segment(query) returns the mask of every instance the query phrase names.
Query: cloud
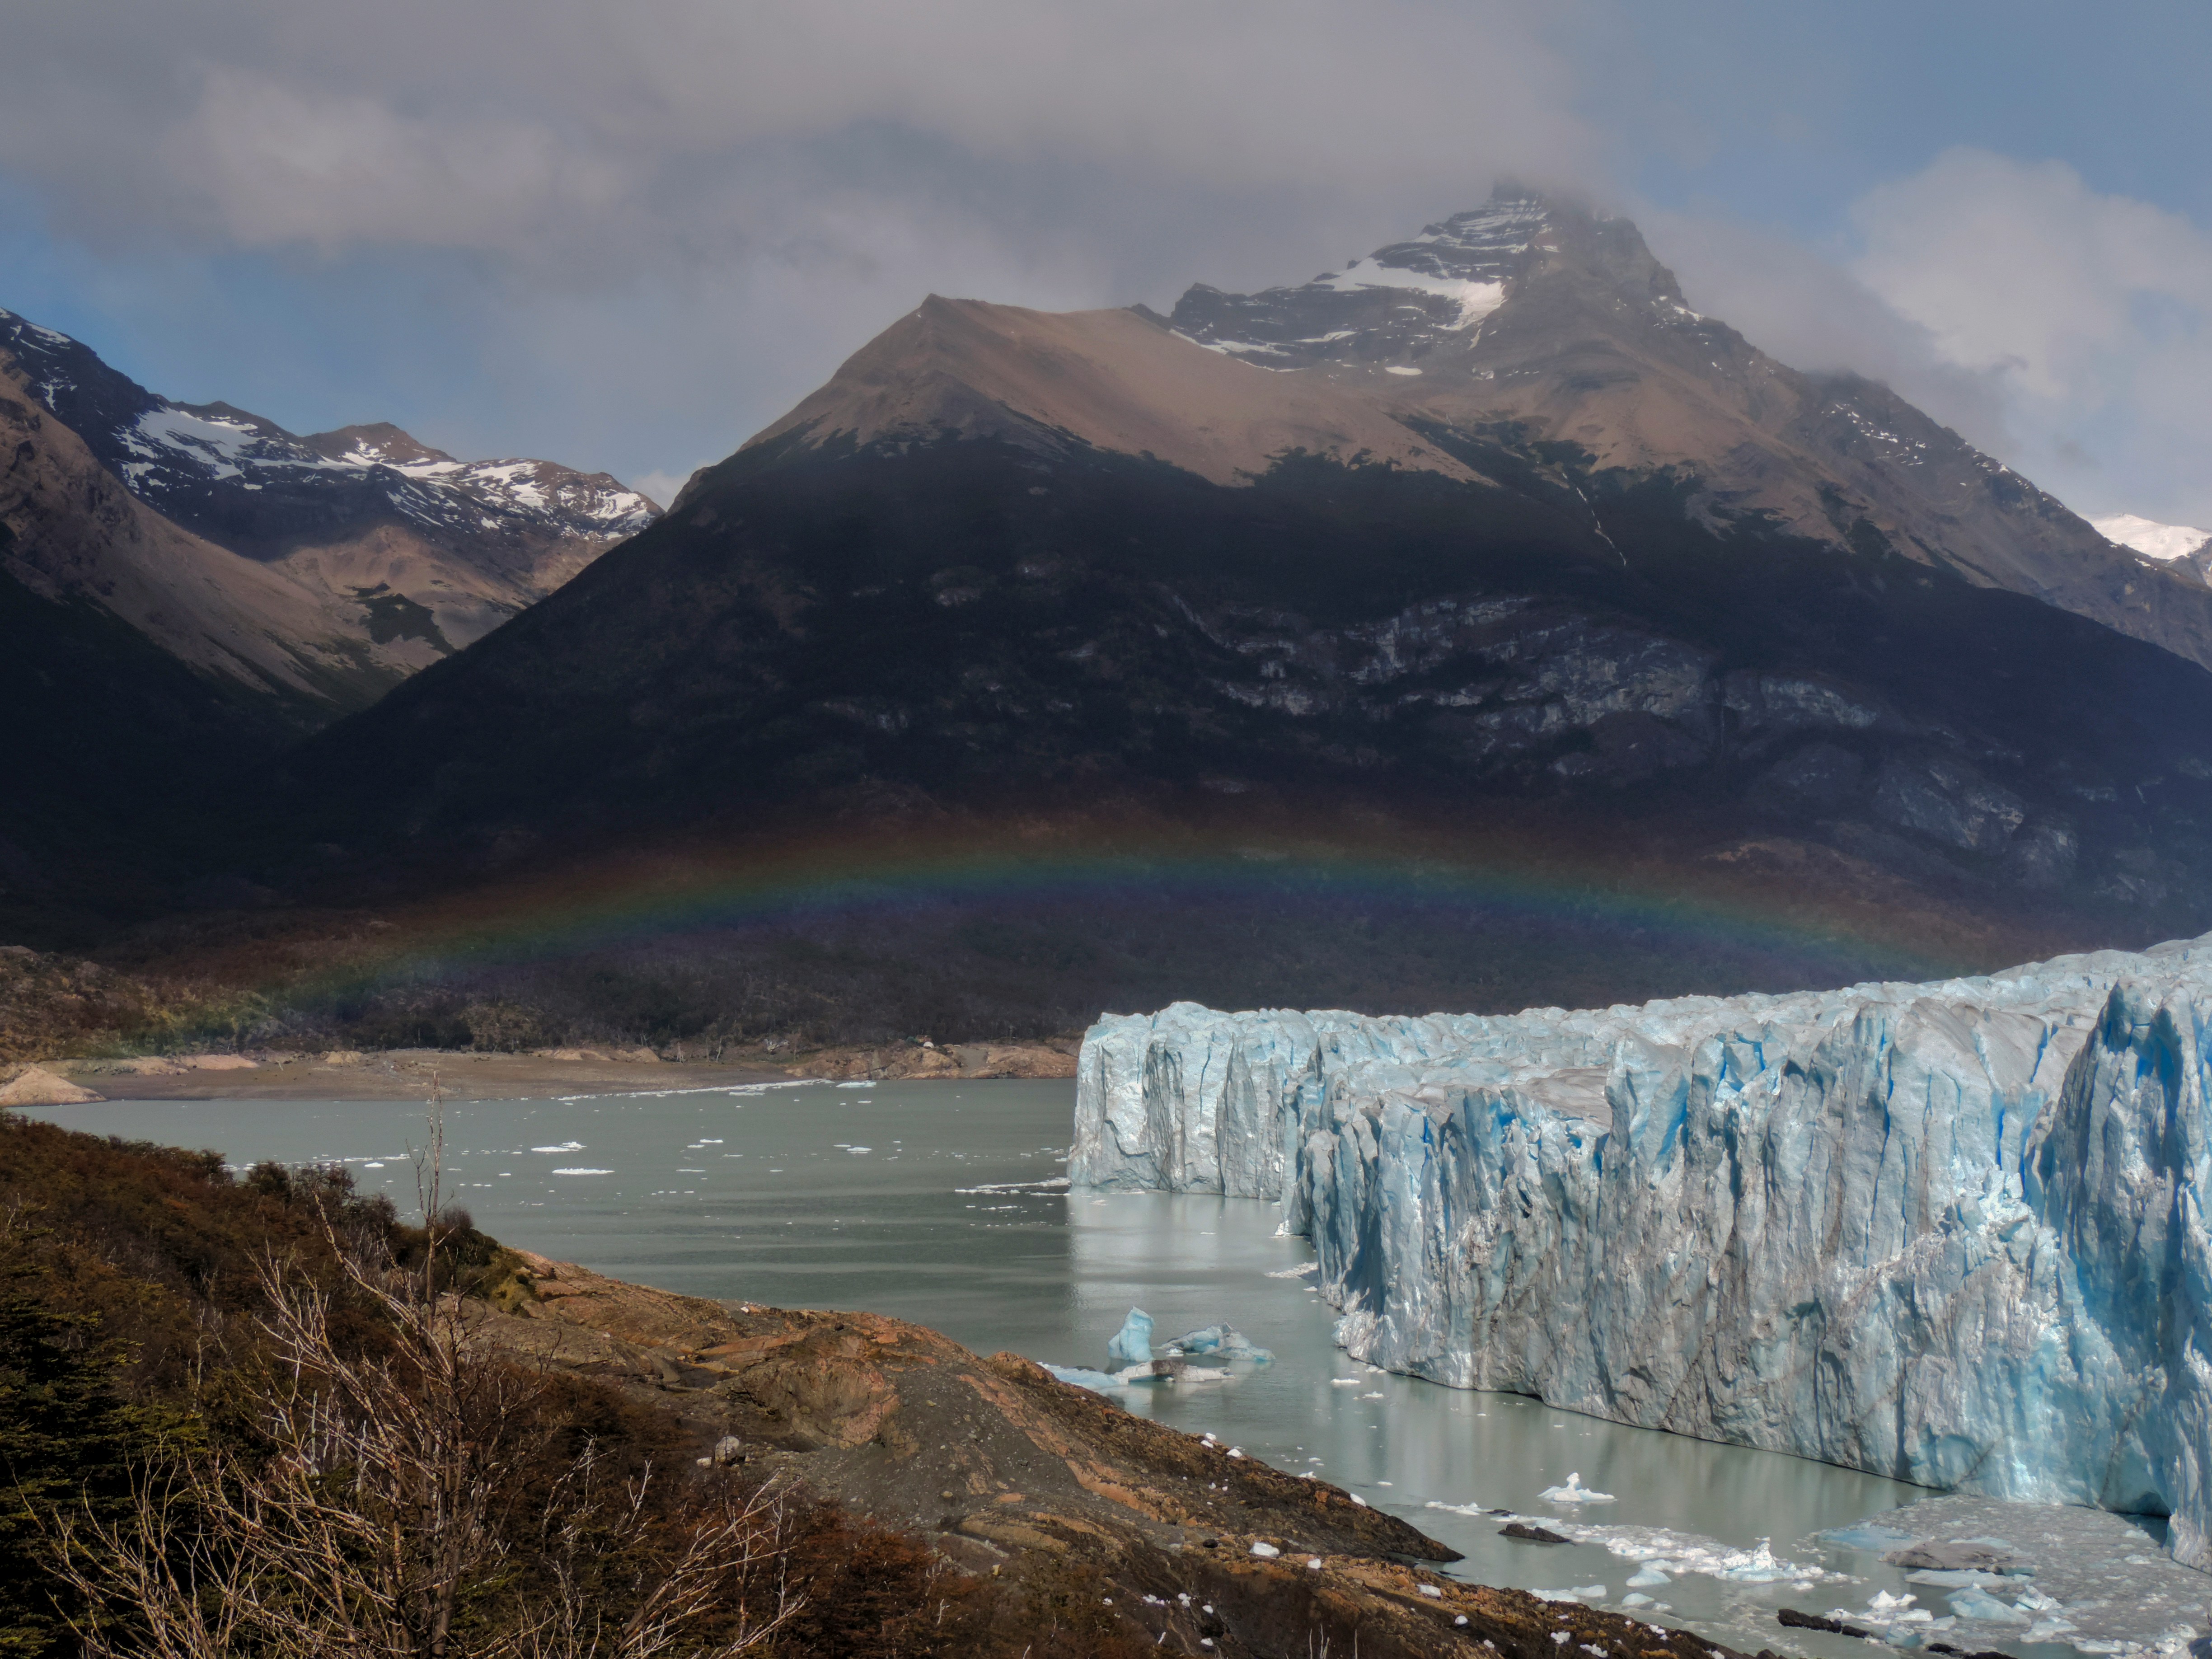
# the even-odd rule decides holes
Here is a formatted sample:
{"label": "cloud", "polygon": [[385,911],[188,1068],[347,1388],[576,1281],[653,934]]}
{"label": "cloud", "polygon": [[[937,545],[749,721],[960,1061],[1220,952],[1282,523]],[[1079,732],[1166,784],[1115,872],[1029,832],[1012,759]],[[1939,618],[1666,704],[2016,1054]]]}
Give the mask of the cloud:
{"label": "cloud", "polygon": [[[276,0],[16,6],[0,62],[0,200],[31,203],[58,252],[43,259],[47,295],[110,295],[124,340],[180,342],[129,367],[184,394],[249,401],[292,424],[393,417],[457,452],[544,454],[668,486],[697,456],[727,453],[930,290],[1052,307],[1170,301],[1191,280],[1239,289],[1303,278],[1479,199],[1501,174],[1612,199],[1671,118],[1708,95],[1704,41],[1645,96],[1612,73],[1643,51],[1609,0],[753,0],[392,1],[348,8]],[[1693,301],[1790,363],[1871,374],[2081,507],[2212,520],[2207,329],[2212,250],[2195,225],[2145,204],[2097,193],[2066,167],[1960,149],[1865,192],[1826,242],[1747,228],[1740,211],[1637,211]],[[1770,194],[1821,185],[1793,160]],[[1723,52],[1716,85],[1749,83]]]}
{"label": "cloud", "polygon": [[1456,203],[1496,171],[1588,171],[1599,144],[1572,109],[1567,69],[1540,36],[1541,9],[1514,0],[1382,0],[1361,9],[1299,0],[1096,3],[1087,0],[801,0],[732,7],[723,0],[483,0],[465,8],[410,0],[340,9],[277,0],[175,0],[137,9],[123,31],[108,7],[57,8],[33,21],[0,66],[0,153],[86,234],[160,233],[212,246],[343,247],[422,243],[493,253],[540,273],[606,275],[805,241],[807,208],[825,191],[965,199],[972,217],[1029,221],[1059,198],[1070,223],[1105,205],[1104,234],[1185,218],[1194,200],[1363,198],[1392,218],[1409,198]]}
{"label": "cloud", "polygon": [[1985,451],[2002,454],[2012,443],[2002,378],[1990,371],[1951,362],[1942,354],[1932,330],[1905,315],[1834,258],[1824,257],[1790,238],[1712,215],[1647,210],[1638,216],[1656,254],[1676,270],[1691,306],[1726,322],[1776,359],[1808,372],[1849,371],[1882,381]]}
{"label": "cloud", "polygon": [[394,302],[349,313],[344,295],[381,286],[431,306],[416,334],[382,341],[379,385],[418,352],[428,382],[453,387],[453,341],[475,357],[477,382],[407,417],[498,453],[522,447],[635,472],[660,471],[766,424],[878,328],[934,289],[1052,307],[1169,301],[1191,279],[1241,287],[1302,277],[1481,198],[1498,174],[1584,181],[1601,175],[1605,140],[1576,109],[1574,81],[1542,0],[1376,0],[1358,8],[1311,0],[800,0],[731,5],[728,1],[395,0],[345,8],[280,0],[162,0],[162,3],[15,8],[0,65],[0,170],[63,242],[145,272],[183,259],[287,295],[266,325],[343,338],[386,324]]}
{"label": "cloud", "polygon": [[2185,218],[2142,202],[2092,190],[2072,167],[1961,149],[1947,152],[1916,174],[1869,190],[1852,210],[1864,246],[1850,265],[1853,275],[1899,317],[1923,330],[1939,363],[1990,380],[2000,388],[2022,470],[2086,509],[2203,520],[2212,507],[2212,237]]}

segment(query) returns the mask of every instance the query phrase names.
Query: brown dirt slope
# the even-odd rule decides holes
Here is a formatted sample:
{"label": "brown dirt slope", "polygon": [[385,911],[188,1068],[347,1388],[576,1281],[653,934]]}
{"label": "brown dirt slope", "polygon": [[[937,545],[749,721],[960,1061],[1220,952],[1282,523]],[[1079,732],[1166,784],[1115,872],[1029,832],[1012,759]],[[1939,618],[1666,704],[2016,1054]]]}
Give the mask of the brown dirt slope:
{"label": "brown dirt slope", "polygon": [[1131,1414],[1011,1353],[978,1358],[935,1332],[879,1316],[731,1307],[624,1284],[570,1265],[526,1255],[531,1275],[511,1314],[486,1310],[474,1328],[482,1340],[518,1357],[628,1388],[684,1415],[701,1453],[734,1435],[747,1462],[878,1522],[912,1531],[970,1571],[1018,1571],[1044,1559],[1097,1572],[1118,1617],[1147,1646],[1169,1653],[1285,1656],[1356,1650],[1372,1658],[1497,1653],[1505,1659],[1553,1659],[1583,1644],[1627,1659],[1705,1659],[1722,1651],[1690,1634],[1510,1591],[1462,1584],[1432,1570],[1452,1553],[1409,1525],[1320,1481],[1299,1479]]}
{"label": "brown dirt slope", "polygon": [[364,704],[417,665],[405,650],[372,646],[366,626],[283,574],[189,533],[137,501],[68,428],[38,409],[13,358],[0,351],[0,525],[9,533],[0,545],[0,567],[46,599],[88,599],[112,611],[190,666],[208,674],[350,707]]}
{"label": "brown dirt slope", "polygon": [[1054,313],[933,295],[848,360],[827,384],[747,444],[749,448],[802,431],[817,444],[846,435],[862,444],[900,436],[1064,434],[1103,450],[1156,458],[1224,485],[1265,471],[1272,458],[1289,450],[1384,462],[1472,481],[1477,475],[1370,405],[1313,379],[1279,374],[1197,345],[1126,309]]}

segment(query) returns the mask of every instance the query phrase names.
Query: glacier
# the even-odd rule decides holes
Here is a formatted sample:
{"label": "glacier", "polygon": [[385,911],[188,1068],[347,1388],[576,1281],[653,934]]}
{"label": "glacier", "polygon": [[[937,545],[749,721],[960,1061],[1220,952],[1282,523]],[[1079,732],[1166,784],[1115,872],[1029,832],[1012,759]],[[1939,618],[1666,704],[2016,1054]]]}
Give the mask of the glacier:
{"label": "glacier", "polygon": [[1512,1391],[1615,1421],[1802,1455],[1936,1488],[2166,1516],[2174,1559],[2212,1571],[2212,1254],[2205,1223],[2212,936],[2136,952],[2100,951],[1948,981],[1489,1016],[1370,1017],[1340,1012],[1217,1012],[1192,1003],[1097,1021],[1082,1044],[1069,1176],[1079,1185],[1243,1195],[1279,1203],[1285,1231],[1311,1238],[1340,1345],[1364,1361],[1452,1386]]}

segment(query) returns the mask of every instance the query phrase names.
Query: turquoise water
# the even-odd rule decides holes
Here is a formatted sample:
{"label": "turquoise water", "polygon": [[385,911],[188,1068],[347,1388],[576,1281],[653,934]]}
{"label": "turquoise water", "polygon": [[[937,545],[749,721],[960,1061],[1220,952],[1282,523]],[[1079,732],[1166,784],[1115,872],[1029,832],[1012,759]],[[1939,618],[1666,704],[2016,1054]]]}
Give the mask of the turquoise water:
{"label": "turquoise water", "polygon": [[[1557,1592],[1692,1626],[1734,1645],[1843,1656],[1865,1644],[1778,1627],[1777,1608],[1861,1608],[1875,1593],[1914,1594],[1941,1615],[1943,1597],[1858,1551],[1813,1537],[1929,1496],[1921,1489],[1805,1461],[1608,1425],[1516,1396],[1458,1391],[1368,1370],[1331,1344],[1332,1313],[1295,1272],[1313,1258],[1305,1241],[1278,1236],[1273,1206],[1249,1200],[1066,1190],[1063,1163],[1074,1091],[1069,1082],[830,1085],[447,1103],[444,1115],[444,1191],[503,1241],[675,1291],[787,1306],[865,1308],[929,1324],[983,1353],[1003,1348],[1060,1364],[1103,1365],[1106,1342],[1133,1304],[1154,1316],[1157,1340],[1225,1319],[1277,1356],[1220,1382],[1121,1391],[1129,1408],[1220,1439],[1292,1472],[1311,1470],[1467,1553],[1455,1571],[1474,1581]],[[364,1190],[386,1189],[411,1212],[429,1126],[419,1103],[191,1100],[43,1109],[36,1115],[81,1129],[222,1151],[233,1164],[344,1162]],[[1504,1540],[1491,1510],[1510,1510],[1577,1536],[1565,1547]],[[1957,1645],[2035,1652],[2014,1632],[1978,1627],[1950,1635]],[[1542,1499],[1571,1474],[1613,1502],[1572,1505]],[[1658,1559],[1664,1579],[1644,1569],[1626,1553]]]}

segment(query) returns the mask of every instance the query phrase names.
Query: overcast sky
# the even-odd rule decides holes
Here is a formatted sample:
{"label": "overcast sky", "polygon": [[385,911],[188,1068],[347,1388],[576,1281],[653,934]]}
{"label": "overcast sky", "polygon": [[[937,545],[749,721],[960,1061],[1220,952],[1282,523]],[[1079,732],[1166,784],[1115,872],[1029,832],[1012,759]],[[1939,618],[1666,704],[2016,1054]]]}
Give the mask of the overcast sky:
{"label": "overcast sky", "polygon": [[1052,307],[1171,301],[1193,280],[1241,289],[1305,278],[1482,198],[1499,174],[1571,186],[1637,219],[1697,306],[1800,368],[1851,367],[1884,379],[2076,507],[2212,525],[2212,6],[1981,0],[1541,0],[1533,3],[1091,0],[0,0],[0,305],[82,337],[134,378],[184,400],[229,400],[301,431],[385,418],[465,457],[531,454],[609,471],[659,495],[764,425],[929,290]]}

